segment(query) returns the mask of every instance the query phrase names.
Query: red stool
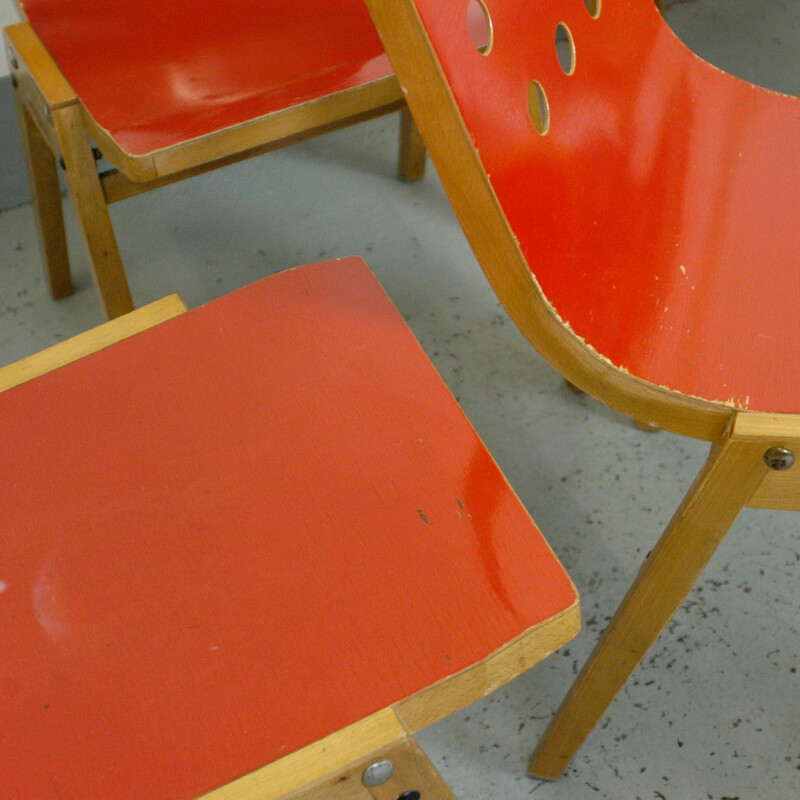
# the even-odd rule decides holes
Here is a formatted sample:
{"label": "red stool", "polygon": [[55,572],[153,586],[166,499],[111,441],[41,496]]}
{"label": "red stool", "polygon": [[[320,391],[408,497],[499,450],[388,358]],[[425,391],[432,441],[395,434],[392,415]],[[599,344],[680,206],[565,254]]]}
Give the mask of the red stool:
{"label": "red stool", "polygon": [[68,798],[251,799],[395,799],[415,790],[427,799],[453,797],[410,735],[499,687],[569,640],[579,628],[578,599],[569,579],[401,318],[363,262],[355,258],[286,271],[183,315],[176,298],[140,309],[0,373],[0,433],[3,439],[3,550],[0,559],[0,625],[8,653],[0,662],[4,730],[0,758],[3,794],[21,800]]}

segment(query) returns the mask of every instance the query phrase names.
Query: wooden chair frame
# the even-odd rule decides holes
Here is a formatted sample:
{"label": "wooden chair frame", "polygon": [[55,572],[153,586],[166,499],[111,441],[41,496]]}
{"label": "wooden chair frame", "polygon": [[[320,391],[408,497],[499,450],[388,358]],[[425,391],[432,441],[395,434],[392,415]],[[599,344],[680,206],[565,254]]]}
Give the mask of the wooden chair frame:
{"label": "wooden chair frame", "polygon": [[488,280],[514,322],[542,356],[572,384],[647,427],[657,427],[712,442],[710,455],[591,655],[533,755],[530,768],[533,776],[550,779],[559,776],[687,595],[740,511],[746,506],[800,511],[800,467],[792,466],[795,452],[800,452],[800,415],[753,412],[673,391],[638,378],[605,359],[563,323],[540,288],[499,203],[414,0],[366,0],[374,20],[459,221]]}
{"label": "wooden chair frame", "polygon": [[[111,318],[132,310],[133,303],[108,209],[109,204],[248,158],[395,111],[401,111],[399,171],[403,181],[415,181],[424,175],[426,151],[393,76],[262,117],[143,157],[130,157],[88,114],[65,77],[29,23],[25,22],[5,28],[7,51],[45,271],[52,296],[57,299],[73,293],[60,195],[58,165],[64,169],[67,187],[88,256],[92,276],[106,315]],[[97,161],[101,153],[114,167],[100,172]]]}

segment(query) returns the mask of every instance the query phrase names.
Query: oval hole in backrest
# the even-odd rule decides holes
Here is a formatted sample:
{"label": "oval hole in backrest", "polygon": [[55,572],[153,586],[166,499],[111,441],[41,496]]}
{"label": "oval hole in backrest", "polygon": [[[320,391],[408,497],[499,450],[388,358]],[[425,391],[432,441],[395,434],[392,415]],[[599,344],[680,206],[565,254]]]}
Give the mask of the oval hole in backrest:
{"label": "oval hole in backrest", "polygon": [[493,42],[493,30],[491,17],[488,9],[483,0],[469,0],[467,7],[467,22],[471,38],[477,50],[486,57],[491,50]]}
{"label": "oval hole in backrest", "polygon": [[565,74],[572,75],[575,69],[576,58],[574,41],[571,32],[565,23],[559,23],[556,29],[555,40],[555,45],[558,62]]}
{"label": "oval hole in backrest", "polygon": [[547,134],[550,124],[550,112],[547,97],[543,87],[537,80],[533,80],[529,85],[527,94],[529,115],[534,127],[539,134],[543,135]]}
{"label": "oval hole in backrest", "polygon": [[595,19],[599,17],[601,10],[601,4],[602,0],[584,0],[585,7],[590,15]]}

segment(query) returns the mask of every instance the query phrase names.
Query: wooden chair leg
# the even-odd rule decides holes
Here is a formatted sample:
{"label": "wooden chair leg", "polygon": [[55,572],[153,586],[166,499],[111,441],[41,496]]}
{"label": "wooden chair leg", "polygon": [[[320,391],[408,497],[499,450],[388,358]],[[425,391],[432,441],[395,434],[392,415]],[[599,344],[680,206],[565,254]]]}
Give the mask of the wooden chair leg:
{"label": "wooden chair leg", "polygon": [[408,182],[416,181],[424,176],[427,153],[425,145],[420,132],[407,106],[401,110],[399,162],[399,172],[403,181]]}
{"label": "wooden chair leg", "polygon": [[95,162],[83,123],[80,109],[76,104],[52,110],[53,121],[63,156],[68,188],[88,255],[94,281],[106,315],[112,318],[131,311],[134,307]]}
{"label": "wooden chair leg", "polygon": [[764,440],[736,436],[728,432],[712,448],[710,456],[654,549],[643,564],[635,581],[539,743],[531,759],[530,772],[535,777],[553,779],[559,776],[685,598],[741,510],[749,501],[769,470],[763,460]]}
{"label": "wooden chair leg", "polygon": [[49,145],[39,130],[30,114],[21,101],[16,88],[14,94],[28,176],[45,274],[52,297],[57,300],[73,293],[73,286],[70,271],[57,164]]}

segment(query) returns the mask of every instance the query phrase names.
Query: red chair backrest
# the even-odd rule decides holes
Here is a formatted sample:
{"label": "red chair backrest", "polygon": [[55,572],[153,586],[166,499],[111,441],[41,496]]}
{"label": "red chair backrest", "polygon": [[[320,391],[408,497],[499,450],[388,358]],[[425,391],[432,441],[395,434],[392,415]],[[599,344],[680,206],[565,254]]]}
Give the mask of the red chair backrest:
{"label": "red chair backrest", "polygon": [[[424,82],[408,61],[429,44],[503,214],[545,300],[569,330],[615,368],[678,395],[746,409],[775,412],[800,412],[800,288],[798,215],[800,211],[800,100],[755,86],[724,73],[696,56],[672,33],[651,0],[483,0],[491,21],[492,43],[485,55],[475,49],[467,23],[468,0],[368,0],[401,83],[407,84],[410,104],[458,211],[458,195],[472,191],[458,175],[448,178],[446,147],[436,147],[437,127],[424,103],[437,74],[428,68]],[[557,31],[574,45],[574,70],[565,70],[555,52]],[[528,101],[536,102],[535,80],[546,98],[546,112],[532,118]],[[477,222],[461,219],[475,247]],[[486,221],[496,245],[500,230]],[[526,311],[510,307],[518,323]]]}

